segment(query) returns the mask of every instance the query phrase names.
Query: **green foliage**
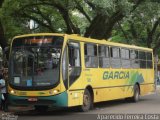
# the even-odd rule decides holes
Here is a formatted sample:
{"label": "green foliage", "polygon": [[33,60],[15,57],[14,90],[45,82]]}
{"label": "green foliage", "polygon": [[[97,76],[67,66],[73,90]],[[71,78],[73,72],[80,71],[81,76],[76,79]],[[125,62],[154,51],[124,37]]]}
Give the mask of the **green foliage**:
{"label": "green foliage", "polygon": [[[141,46],[150,47],[154,49],[154,50],[158,49],[155,47],[159,47],[156,45],[160,45],[160,21],[158,22],[157,22],[160,18],[160,10],[159,3],[151,1],[146,1],[142,3],[144,4],[139,5],[139,7],[133,12],[124,18],[120,23],[123,29],[123,30],[127,36],[127,38],[131,41],[128,43]],[[116,31],[114,35],[116,36],[119,35],[121,36],[122,35],[124,36],[124,34],[122,34],[122,31],[121,29],[116,29],[116,27],[115,26]],[[156,23],[158,23],[157,27],[156,24]]]}
{"label": "green foliage", "polygon": [[[154,25],[160,17],[160,4],[158,0],[99,0],[101,1],[95,0],[22,0],[5,0],[2,9],[0,9],[0,15],[1,21],[5,30],[5,37],[9,40],[17,35],[36,32],[48,32],[67,33],[71,34],[74,33],[89,37],[106,39],[111,38],[111,41],[130,44],[133,44],[141,46],[145,46],[149,47],[156,48],[159,43],[160,46],[160,22],[151,35]],[[34,29],[30,29],[29,24],[30,19],[31,20],[35,21],[36,26]],[[151,42],[149,40],[151,36]]]}
{"label": "green foliage", "polygon": [[100,9],[101,11],[102,12],[110,16],[111,15],[117,11],[118,9],[122,11],[124,11],[124,13],[128,13],[132,8],[133,7],[133,3],[131,2],[128,1],[130,0],[101,0],[101,2],[96,0],[90,0],[96,5],[97,9],[97,11],[98,13]]}

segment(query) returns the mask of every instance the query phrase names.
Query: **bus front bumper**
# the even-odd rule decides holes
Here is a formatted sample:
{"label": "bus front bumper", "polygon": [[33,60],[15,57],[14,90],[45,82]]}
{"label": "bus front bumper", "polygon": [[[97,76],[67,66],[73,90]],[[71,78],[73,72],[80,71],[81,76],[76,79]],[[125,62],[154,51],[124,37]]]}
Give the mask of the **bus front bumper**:
{"label": "bus front bumper", "polygon": [[[52,96],[38,96],[40,97],[36,96],[38,97],[21,96],[17,96],[9,94],[8,97],[9,104],[14,105],[41,105],[52,106],[63,107],[67,107],[68,105],[68,97],[67,92],[65,92]],[[38,100],[34,101],[29,101],[29,98],[35,98]]]}

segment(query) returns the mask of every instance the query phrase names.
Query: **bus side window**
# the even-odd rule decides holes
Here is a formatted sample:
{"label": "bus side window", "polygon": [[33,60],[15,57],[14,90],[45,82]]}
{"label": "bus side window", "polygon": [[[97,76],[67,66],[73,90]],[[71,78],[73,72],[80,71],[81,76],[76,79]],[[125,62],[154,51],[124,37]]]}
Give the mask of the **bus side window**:
{"label": "bus side window", "polygon": [[140,68],[145,69],[146,69],[146,53],[143,51],[139,51],[139,56]]}
{"label": "bus side window", "polygon": [[69,63],[68,67],[69,65],[69,85],[73,84],[73,82],[75,82],[80,75],[81,71],[81,64],[80,60],[81,62],[80,55],[80,44],[77,42],[69,42],[68,47],[68,51]]}
{"label": "bus side window", "polygon": [[116,47],[111,47],[111,64],[112,68],[121,68],[120,54],[120,48]]}
{"label": "bus side window", "polygon": [[140,68],[140,65],[138,57],[138,51],[136,50],[130,50],[130,53],[131,65],[132,68]]}
{"label": "bus side window", "polygon": [[152,59],[152,53],[147,52],[146,55],[147,53],[147,67],[148,69],[152,69],[153,67],[153,66],[152,62],[153,64]]}
{"label": "bus side window", "polygon": [[98,46],[99,58],[99,67],[102,68],[109,68],[110,67],[110,63],[109,52],[109,47],[108,46],[100,45]]}
{"label": "bus side window", "polygon": [[121,56],[122,68],[130,68],[131,67],[130,60],[130,53],[129,49],[125,48],[121,48]]}
{"label": "bus side window", "polygon": [[88,43],[84,45],[85,55],[85,64],[86,68],[97,68],[98,67],[98,63],[97,50],[97,45],[96,44],[92,44]]}

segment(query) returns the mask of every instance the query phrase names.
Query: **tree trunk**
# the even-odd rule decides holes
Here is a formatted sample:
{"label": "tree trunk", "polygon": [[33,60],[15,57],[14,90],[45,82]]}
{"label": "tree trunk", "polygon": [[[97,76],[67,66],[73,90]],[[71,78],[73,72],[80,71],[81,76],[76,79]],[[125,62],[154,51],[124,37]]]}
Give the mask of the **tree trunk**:
{"label": "tree trunk", "polygon": [[124,16],[122,12],[123,11],[118,11],[110,17],[107,16],[102,14],[98,14],[92,21],[90,25],[86,30],[86,32],[84,36],[87,37],[89,37],[99,39],[109,39],[107,38],[111,37],[112,33],[111,33],[114,26],[118,21],[122,20],[122,19]]}
{"label": "tree trunk", "polygon": [[2,47],[3,51],[4,49],[7,45],[7,42],[6,41],[4,32],[3,27],[1,21],[0,22],[0,46]]}
{"label": "tree trunk", "polygon": [[[7,45],[7,41],[6,41],[3,27],[2,23],[2,19],[0,17],[0,46],[2,47],[3,51],[4,49]],[[5,0],[1,0],[0,3],[0,8],[1,8],[4,1]]]}

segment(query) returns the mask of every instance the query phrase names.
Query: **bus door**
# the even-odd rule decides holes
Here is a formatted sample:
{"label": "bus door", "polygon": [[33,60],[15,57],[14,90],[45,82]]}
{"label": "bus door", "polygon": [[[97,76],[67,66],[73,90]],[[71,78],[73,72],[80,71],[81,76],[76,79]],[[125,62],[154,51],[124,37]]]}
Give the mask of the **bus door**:
{"label": "bus door", "polygon": [[69,64],[68,62],[69,66],[68,64],[69,69],[68,67],[69,73],[68,71],[69,77],[69,87],[71,87],[74,82],[76,82],[80,76],[81,71],[80,52],[80,44],[77,42],[69,42],[68,49]]}
{"label": "bus door", "polygon": [[79,95],[81,95],[79,90],[81,86],[80,87],[81,83],[80,77],[81,71],[81,61],[80,57],[81,59],[80,55],[81,57],[80,52],[80,43],[78,42],[74,42],[70,41],[68,44],[68,56],[69,60],[68,65],[68,70],[69,86],[69,92],[70,90],[69,97],[69,102],[71,103],[68,103],[72,106],[78,105],[80,104],[80,100],[81,96]]}

